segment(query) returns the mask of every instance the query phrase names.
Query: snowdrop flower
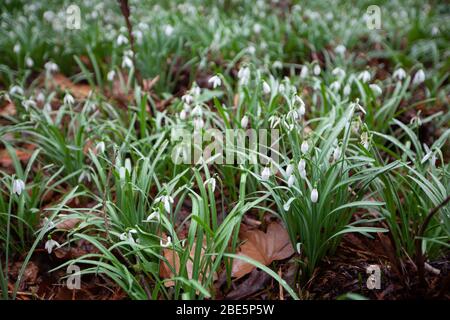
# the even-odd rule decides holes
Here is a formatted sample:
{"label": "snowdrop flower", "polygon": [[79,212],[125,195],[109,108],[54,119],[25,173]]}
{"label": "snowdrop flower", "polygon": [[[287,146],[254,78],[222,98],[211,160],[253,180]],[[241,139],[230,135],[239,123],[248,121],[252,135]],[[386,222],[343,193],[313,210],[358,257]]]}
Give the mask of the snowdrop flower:
{"label": "snowdrop flower", "polygon": [[303,159],[302,158],[299,162],[298,166],[298,170],[301,171],[305,171],[306,165],[306,161]]}
{"label": "snowdrop flower", "polygon": [[263,90],[264,94],[270,94],[271,90],[271,88],[269,84],[265,81],[263,81]]}
{"label": "snowdrop flower", "polygon": [[344,96],[349,96],[351,92],[351,88],[349,84],[348,84],[344,86],[343,92]]}
{"label": "snowdrop flower", "polygon": [[337,78],[341,78],[345,77],[346,73],[342,68],[336,67],[338,68],[333,69],[332,73],[333,75],[339,77]]}
{"label": "snowdrop flower", "polygon": [[340,55],[344,55],[346,51],[346,47],[343,45],[341,44],[337,46],[334,51],[335,51],[335,53]]}
{"label": "snowdrop flower", "polygon": [[110,83],[111,82],[114,80],[115,74],[115,70],[112,70],[108,72],[107,75],[107,79]]}
{"label": "snowdrop flower", "polygon": [[185,121],[187,117],[187,113],[184,109],[180,112],[179,117],[180,119],[184,121],[184,119]]}
{"label": "snowdrop flower", "polygon": [[259,34],[261,31],[261,25],[257,23],[255,25],[254,23],[253,30],[256,34]]}
{"label": "snowdrop flower", "polygon": [[295,181],[295,176],[293,175],[291,175],[288,180],[288,187],[290,188],[294,185]]}
{"label": "snowdrop flower", "polygon": [[34,66],[34,62],[30,57],[26,57],[25,60],[25,62],[26,66],[30,68]]}
{"label": "snowdrop flower", "polygon": [[308,67],[304,65],[305,66],[302,66],[300,73],[300,78],[303,79],[307,77],[309,72]]}
{"label": "snowdrop flower", "polygon": [[413,85],[418,85],[424,82],[425,80],[425,74],[423,70],[421,69],[417,71],[413,79]]}
{"label": "snowdrop flower", "polygon": [[174,203],[174,199],[170,196],[166,195],[164,195],[155,199],[155,203],[163,203],[165,211],[168,213],[170,213],[171,205],[172,204]]}
{"label": "snowdrop flower", "polygon": [[120,33],[117,39],[117,45],[120,46],[121,46],[128,43],[128,38],[125,36],[121,34]]}
{"label": "snowdrop flower", "polygon": [[125,232],[119,235],[119,239],[122,241],[127,241],[132,244],[135,244],[136,242],[133,237],[133,234],[137,234],[137,230],[133,229],[131,229],[127,232]]}
{"label": "snowdrop flower", "polygon": [[199,105],[196,105],[192,111],[192,113],[191,113],[193,117],[202,117],[203,113],[203,111],[201,105],[197,104]]}
{"label": "snowdrop flower", "polygon": [[301,151],[304,155],[305,154],[307,153],[309,149],[309,145],[307,141],[303,141],[302,145],[301,146]]}
{"label": "snowdrop flower", "polygon": [[299,173],[301,177],[301,178],[305,180],[306,178],[306,170],[304,169],[302,170],[300,170]]}
{"label": "snowdrop flower", "polygon": [[122,68],[126,68],[131,69],[133,66],[133,62],[131,58],[129,56],[125,55],[123,57],[122,64]]}
{"label": "snowdrop flower", "polygon": [[337,91],[339,90],[341,85],[339,81],[335,81],[330,85],[330,89],[333,91]]}
{"label": "snowdrop flower", "polygon": [[149,215],[145,221],[146,222],[159,222],[160,220],[160,215],[158,211],[155,211],[153,212]]}
{"label": "snowdrop flower", "polygon": [[333,157],[334,161],[336,161],[340,158],[341,152],[341,150],[338,145],[334,150],[333,153]]}
{"label": "snowdrop flower", "polygon": [[165,25],[164,28],[164,32],[167,37],[169,37],[173,34],[174,30],[174,28],[170,25]]}
{"label": "snowdrop flower", "polygon": [[11,95],[23,95],[24,93],[24,92],[22,88],[16,85],[15,85],[10,88],[9,93]]}
{"label": "snowdrop flower", "polygon": [[313,74],[317,76],[320,75],[321,71],[321,69],[319,64],[315,64],[314,68],[313,69]]}
{"label": "snowdrop flower", "polygon": [[281,61],[275,61],[272,66],[274,69],[282,69],[283,65]]}
{"label": "snowdrop flower", "polygon": [[14,53],[17,54],[19,53],[21,49],[21,45],[18,43],[14,45],[13,50]]}
{"label": "snowdrop flower", "polygon": [[46,241],[45,245],[45,249],[47,250],[50,255],[55,247],[60,248],[61,246],[58,242],[50,238]]}
{"label": "snowdrop flower", "polygon": [[193,125],[195,130],[201,130],[204,126],[204,122],[202,118],[195,118],[193,121]]}
{"label": "snowdrop flower", "polygon": [[182,100],[185,104],[189,104],[193,102],[193,96],[189,94],[184,94],[186,95],[183,95],[181,99],[182,99]]}
{"label": "snowdrop flower", "polygon": [[247,85],[249,81],[250,77],[250,70],[248,67],[244,67],[240,69],[238,73],[239,83],[242,85]]}
{"label": "snowdrop flower", "polygon": [[213,88],[215,89],[217,87],[221,86],[221,80],[219,76],[216,75],[212,77],[208,80],[208,83],[212,84]]}
{"label": "snowdrop flower", "polygon": [[104,153],[105,151],[105,143],[102,141],[100,142],[96,145],[95,149],[97,153]]}
{"label": "snowdrop flower", "polygon": [[42,225],[47,226],[48,226],[46,231],[48,231],[56,227],[55,223],[47,218],[48,217],[44,217],[44,224]]}
{"label": "snowdrop flower", "polygon": [[437,26],[433,26],[431,30],[431,35],[434,36],[438,35],[440,32],[439,28]]}
{"label": "snowdrop flower", "polygon": [[261,178],[263,181],[267,181],[269,178],[271,174],[271,171],[269,167],[265,167],[262,172],[261,174]]}
{"label": "snowdrop flower", "polygon": [[17,194],[19,197],[21,194],[25,189],[25,184],[23,180],[19,179],[15,179],[13,182],[12,188],[12,192]]}
{"label": "snowdrop flower", "polygon": [[30,107],[36,107],[36,105],[35,101],[31,100],[32,99],[29,99],[22,101],[22,106],[26,109],[24,110],[28,111]]}
{"label": "snowdrop flower", "polygon": [[209,184],[211,187],[212,192],[214,192],[216,187],[216,179],[213,177],[212,177],[208,179],[204,182],[204,185]]}
{"label": "snowdrop flower", "polygon": [[191,91],[194,96],[199,96],[201,93],[201,88],[198,86],[197,86],[195,82],[194,82],[193,86],[190,91]]}
{"label": "snowdrop flower", "polygon": [[298,254],[301,254],[301,243],[297,243],[296,246],[296,250]]}
{"label": "snowdrop flower", "polygon": [[293,197],[291,198],[283,205],[283,209],[286,211],[289,211],[291,203],[296,199]]}
{"label": "snowdrop flower", "polygon": [[45,64],[44,66],[46,70],[49,74],[50,73],[57,72],[59,69],[58,65],[57,65],[54,63],[50,61],[46,63]]}
{"label": "snowdrop flower", "polygon": [[122,167],[119,168],[119,176],[121,181],[124,181],[126,177],[126,168],[122,166]]}
{"label": "snowdrop flower", "polygon": [[75,100],[74,97],[67,92],[64,97],[64,104],[70,105],[74,104]]}
{"label": "snowdrop flower", "polygon": [[132,170],[131,161],[129,158],[126,158],[125,161],[125,166],[124,166],[125,168],[128,172],[129,173],[131,174]]}
{"label": "snowdrop flower", "polygon": [[251,55],[255,54],[256,50],[254,46],[250,46],[247,48],[247,52]]}
{"label": "snowdrop flower", "polygon": [[294,168],[295,167],[291,164],[288,164],[287,168],[286,166],[286,177],[288,177],[292,175]]}
{"label": "snowdrop flower", "polygon": [[370,84],[369,86],[372,91],[373,92],[375,96],[380,96],[382,93],[382,89],[376,84]]}
{"label": "snowdrop flower", "polygon": [[243,128],[247,128],[249,120],[248,116],[244,115],[246,116],[242,117],[241,122],[241,127]]}
{"label": "snowdrop flower", "polygon": [[284,93],[285,92],[285,88],[284,84],[280,84],[278,88],[278,90],[280,93]]}
{"label": "snowdrop flower", "polygon": [[172,244],[171,237],[169,236],[168,235],[166,243],[163,242],[163,240],[160,240],[160,246],[164,248],[170,247]]}
{"label": "snowdrop flower", "polygon": [[406,73],[404,69],[403,68],[399,68],[395,70],[393,74],[393,78],[399,81],[404,80],[402,79],[406,78]]}
{"label": "snowdrop flower", "polygon": [[312,202],[315,203],[318,201],[318,192],[316,188],[314,188],[311,193],[311,196],[310,197]]}
{"label": "snowdrop flower", "polygon": [[371,75],[369,71],[365,70],[366,71],[361,72],[358,76],[357,78],[363,82],[367,83],[368,82],[371,80]]}

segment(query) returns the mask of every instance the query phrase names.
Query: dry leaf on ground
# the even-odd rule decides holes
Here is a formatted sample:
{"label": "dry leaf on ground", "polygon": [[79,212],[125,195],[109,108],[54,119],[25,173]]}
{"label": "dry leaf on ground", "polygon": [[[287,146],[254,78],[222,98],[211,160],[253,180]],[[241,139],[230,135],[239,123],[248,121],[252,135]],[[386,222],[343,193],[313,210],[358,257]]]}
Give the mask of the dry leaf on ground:
{"label": "dry leaf on ground", "polygon": [[55,74],[52,79],[54,87],[59,87],[60,89],[64,91],[66,90],[70,92],[75,98],[80,99],[85,99],[89,94],[91,90],[91,87],[87,84],[76,84],[74,83],[68,78],[62,74]]}
{"label": "dry leaf on ground", "polygon": [[[260,230],[243,230],[240,235],[240,238],[245,241],[240,247],[239,255],[248,257],[261,263],[261,264],[268,265],[276,260],[282,260],[287,258],[294,254],[294,250],[292,246],[286,229],[279,223],[274,222],[268,225],[266,234]],[[240,278],[249,273],[255,268],[255,266],[239,259],[233,259],[232,275],[236,278]]]}

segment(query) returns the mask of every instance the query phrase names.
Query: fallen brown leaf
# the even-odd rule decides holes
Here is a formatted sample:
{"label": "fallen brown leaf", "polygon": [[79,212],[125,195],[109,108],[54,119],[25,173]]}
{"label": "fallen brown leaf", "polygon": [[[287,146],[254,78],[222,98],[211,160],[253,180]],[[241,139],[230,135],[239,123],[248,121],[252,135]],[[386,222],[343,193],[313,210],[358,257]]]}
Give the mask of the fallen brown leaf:
{"label": "fallen brown leaf", "polygon": [[52,79],[54,87],[58,87],[62,90],[64,91],[65,90],[70,91],[73,96],[78,99],[85,99],[89,94],[91,90],[90,86],[86,84],[76,84],[71,81],[71,80],[62,74],[55,74]]}
{"label": "fallen brown leaf", "polygon": [[[248,230],[243,230],[240,235],[240,238],[246,240],[240,247],[239,255],[248,257],[261,263],[261,264],[268,265],[277,260],[282,260],[287,258],[294,254],[294,250],[292,246],[286,229],[279,223],[273,221],[268,227],[266,233],[258,229]],[[233,259],[232,275],[236,278],[240,278],[249,273],[255,268],[255,266],[239,259]]]}

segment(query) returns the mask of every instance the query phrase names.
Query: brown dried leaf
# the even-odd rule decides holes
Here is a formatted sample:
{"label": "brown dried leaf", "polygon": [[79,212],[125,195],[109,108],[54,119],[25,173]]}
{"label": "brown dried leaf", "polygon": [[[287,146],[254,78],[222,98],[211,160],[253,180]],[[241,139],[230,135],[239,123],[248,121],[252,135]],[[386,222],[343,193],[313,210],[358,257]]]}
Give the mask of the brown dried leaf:
{"label": "brown dried leaf", "polygon": [[[266,233],[256,229],[252,230],[245,230],[240,234],[241,239],[247,239],[240,247],[239,255],[246,256],[261,263],[261,264],[268,265],[276,260],[282,260],[287,258],[294,254],[294,250],[290,242],[288,234],[285,228],[279,223],[274,222],[268,225]],[[252,271],[255,267],[255,266],[239,259],[234,259],[233,262],[232,273],[233,277],[240,278]]]}
{"label": "brown dried leaf", "polygon": [[85,99],[89,94],[91,90],[90,86],[86,84],[76,84],[74,83],[68,78],[62,74],[55,74],[53,77],[53,83],[54,87],[59,87],[62,91],[66,90],[70,91],[73,96],[78,99]]}

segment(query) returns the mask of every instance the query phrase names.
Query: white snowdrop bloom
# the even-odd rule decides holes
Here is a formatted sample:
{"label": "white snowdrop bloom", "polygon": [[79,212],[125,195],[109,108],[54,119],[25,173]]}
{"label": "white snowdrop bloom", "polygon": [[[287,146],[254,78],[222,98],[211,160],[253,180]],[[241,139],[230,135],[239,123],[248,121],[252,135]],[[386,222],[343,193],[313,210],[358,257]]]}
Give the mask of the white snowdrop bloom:
{"label": "white snowdrop bloom", "polygon": [[172,244],[171,237],[169,236],[168,235],[167,240],[164,244],[163,240],[160,240],[160,246],[164,248],[170,247]]}
{"label": "white snowdrop bloom", "polygon": [[200,96],[201,92],[201,88],[194,83],[193,86],[190,91],[191,91],[193,95],[197,97]]}
{"label": "white snowdrop bloom", "polygon": [[399,68],[395,70],[393,74],[393,78],[399,81],[404,80],[402,79],[406,78],[406,73],[404,69],[403,68]]}
{"label": "white snowdrop bloom", "polygon": [[22,105],[25,109],[27,112],[30,108],[31,107],[36,107],[36,102],[30,99],[29,99],[22,101]]}
{"label": "white snowdrop bloom", "polygon": [[242,85],[247,85],[249,81],[250,77],[250,70],[248,67],[244,67],[240,69],[238,73],[239,83]]}
{"label": "white snowdrop bloom", "polygon": [[296,250],[299,255],[301,254],[301,243],[300,242],[296,244]]}
{"label": "white snowdrop bloom", "polygon": [[382,89],[376,84],[370,84],[369,86],[372,91],[373,92],[375,96],[380,96],[382,93]]}
{"label": "white snowdrop bloom", "polygon": [[48,231],[56,227],[55,223],[47,218],[48,217],[44,217],[44,221],[43,226],[47,226],[46,232],[47,231]]}
{"label": "white snowdrop bloom", "polygon": [[431,30],[431,35],[434,36],[438,35],[440,32],[439,28],[437,26],[433,26]]}
{"label": "white snowdrop bloom", "polygon": [[67,92],[64,97],[64,104],[71,105],[75,103],[75,99],[74,98],[71,94]]}
{"label": "white snowdrop bloom", "polygon": [[248,115],[247,117],[246,115],[242,117],[241,122],[241,124],[240,122],[242,128],[247,128],[249,121]]}
{"label": "white snowdrop bloom", "polygon": [[338,145],[334,150],[333,153],[333,157],[334,161],[336,161],[340,158],[341,152],[341,150]]}
{"label": "white snowdrop bloom", "polygon": [[204,186],[205,185],[209,184],[211,187],[211,189],[214,193],[216,186],[216,179],[213,177],[212,177],[208,179],[204,182]]}
{"label": "white snowdrop bloom", "polygon": [[40,103],[41,103],[45,102],[45,94],[44,96],[43,92],[39,92],[36,97],[36,100]]}
{"label": "white snowdrop bloom", "polygon": [[120,35],[117,38],[117,45],[120,46],[125,45],[123,44],[128,44],[128,38],[122,34],[118,34]]}
{"label": "white snowdrop bloom", "polygon": [[285,85],[284,84],[280,84],[278,88],[278,90],[280,93],[284,93],[286,90],[285,89]]}
{"label": "white snowdrop bloom", "polygon": [[104,153],[105,151],[105,143],[102,141],[101,141],[96,145],[95,149],[97,153]]}
{"label": "white snowdrop bloom", "polygon": [[335,82],[331,83],[330,88],[332,91],[338,91],[340,89],[341,85],[339,81],[333,81]]}
{"label": "white snowdrop bloom", "polygon": [[159,222],[160,220],[160,215],[158,211],[156,211],[152,212],[146,219],[145,222]]}
{"label": "white snowdrop bloom", "polygon": [[263,90],[264,94],[270,94],[271,90],[271,88],[269,84],[265,81],[263,81]]}
{"label": "white snowdrop bloom", "polygon": [[133,234],[137,234],[137,230],[133,229],[131,229],[127,232],[125,232],[119,235],[119,239],[122,241],[127,241],[132,244],[134,244],[136,243],[133,237]]}
{"label": "white snowdrop bloom", "polygon": [[155,203],[163,203],[165,211],[168,213],[170,213],[171,205],[172,204],[174,203],[174,199],[170,196],[166,195],[164,195],[155,199]]}
{"label": "white snowdrop bloom", "polygon": [[250,55],[254,55],[256,51],[256,48],[253,46],[249,46],[247,49],[247,51]]}
{"label": "white snowdrop bloom", "polygon": [[294,185],[295,181],[295,176],[293,175],[291,175],[288,180],[288,187],[290,188]]}
{"label": "white snowdrop bloom", "polygon": [[185,103],[183,105],[183,111],[186,111],[184,112],[189,113],[191,110],[191,106],[189,104]]}
{"label": "white snowdrop bloom", "polygon": [[253,26],[253,31],[257,34],[259,34],[261,31],[261,25],[259,23],[255,23]]}
{"label": "white snowdrop bloom", "polygon": [[351,86],[348,84],[347,83],[344,87],[343,92],[344,96],[349,96],[351,92]]}
{"label": "white snowdrop bloom", "polygon": [[58,242],[52,239],[48,239],[45,244],[45,248],[48,252],[50,255],[55,247],[60,248],[61,246]]}
{"label": "white snowdrop bloom", "polygon": [[199,118],[194,118],[193,123],[194,129],[197,130],[201,130],[204,126],[204,120],[202,118],[198,117]]}
{"label": "white snowdrop bloom", "polygon": [[286,168],[286,176],[289,177],[292,175],[294,168],[294,167],[292,164],[288,164]]}
{"label": "white snowdrop bloom", "polygon": [[15,85],[10,88],[9,93],[11,95],[22,95],[24,94],[24,90],[19,86]]}
{"label": "white snowdrop bloom", "polygon": [[298,170],[300,171],[304,171],[306,167],[306,161],[303,159],[302,158],[299,162],[298,166]]}
{"label": "white snowdrop bloom", "polygon": [[316,188],[314,188],[311,193],[311,197],[310,197],[312,202],[315,203],[318,201],[318,192]]}
{"label": "white snowdrop bloom", "polygon": [[425,74],[423,70],[421,69],[417,71],[412,81],[413,85],[418,85],[424,82],[425,80]]}
{"label": "white snowdrop bloom", "polygon": [[179,115],[180,120],[184,120],[182,121],[186,120],[187,116],[187,112],[183,109],[179,114]]}
{"label": "white snowdrop bloom", "polygon": [[272,66],[274,69],[282,69],[283,65],[281,61],[275,61]]}
{"label": "white snowdrop bloom", "polygon": [[215,75],[216,76],[212,76],[208,81],[208,83],[212,84],[213,88],[217,88],[217,87],[221,86],[221,80],[219,76]]}
{"label": "white snowdrop bloom", "polygon": [[299,173],[302,179],[306,179],[306,170],[304,169],[302,170],[300,170]]}
{"label": "white snowdrop bloom", "polygon": [[336,46],[335,50],[334,48],[335,53],[340,55],[344,55],[346,51],[346,47],[344,45],[340,44],[341,45]]}
{"label": "white snowdrop bloom", "polygon": [[194,117],[202,117],[203,113],[203,112],[202,108],[200,104],[196,105],[192,111],[191,115]]}
{"label": "white snowdrop bloom", "polygon": [[369,71],[366,70],[362,72],[358,75],[357,79],[361,81],[366,83],[370,81],[371,79],[371,75]]}
{"label": "white snowdrop bloom", "polygon": [[333,75],[338,77],[339,78],[344,78],[346,74],[346,73],[342,68],[336,67],[337,68],[333,69],[332,73]]}
{"label": "white snowdrop bloom", "polygon": [[184,103],[189,104],[193,102],[193,96],[189,94],[186,94],[181,97],[183,98],[181,98]]}
{"label": "white snowdrop bloom", "polygon": [[21,45],[18,43],[16,44],[15,44],[13,48],[13,52],[16,54],[20,53],[21,49]]}
{"label": "white snowdrop bloom", "polygon": [[49,10],[44,12],[43,17],[47,22],[53,22],[53,21],[55,18],[55,13],[53,11]]}
{"label": "white snowdrop bloom", "polygon": [[301,146],[301,151],[304,155],[305,154],[307,153],[309,149],[309,145],[307,141],[303,141],[302,145]]}
{"label": "white snowdrop bloom", "polygon": [[46,63],[45,64],[44,66],[46,70],[49,74],[50,73],[57,72],[59,69],[58,65],[50,61]]}
{"label": "white snowdrop bloom", "polygon": [[124,181],[126,177],[126,171],[127,171],[125,167],[124,168],[123,166],[119,168],[119,177],[121,181]]}
{"label": "white snowdrop bloom", "polygon": [[51,104],[49,103],[45,103],[43,107],[43,109],[46,113],[50,113],[52,110]]}
{"label": "white snowdrop bloom", "polygon": [[169,37],[173,34],[174,30],[174,27],[170,25],[165,25],[164,28],[164,32],[167,37]]}
{"label": "white snowdrop bloom", "polygon": [[296,199],[293,197],[291,198],[283,205],[283,209],[286,211],[289,211],[291,203]]}
{"label": "white snowdrop bloom", "polygon": [[315,64],[313,70],[313,74],[317,76],[320,75],[321,71],[321,68],[319,64]]}
{"label": "white snowdrop bloom", "polygon": [[125,164],[124,166],[126,170],[127,170],[130,175],[132,171],[132,169],[131,160],[128,158],[125,159]]}
{"label": "white snowdrop bloom", "polygon": [[110,70],[107,74],[107,79],[110,83],[111,82],[114,80],[115,74],[115,70]]}
{"label": "white snowdrop bloom", "polygon": [[304,116],[306,112],[305,106],[304,102],[303,104],[301,104],[297,111],[300,117]]}
{"label": "white snowdrop bloom", "polygon": [[12,188],[12,192],[15,193],[20,196],[21,194],[25,189],[25,184],[23,180],[19,179],[15,179],[13,182]]}
{"label": "white snowdrop bloom", "polygon": [[131,58],[129,56],[125,55],[124,54],[122,61],[122,68],[126,68],[131,69],[133,66],[133,62]]}
{"label": "white snowdrop bloom", "polygon": [[137,43],[140,44],[142,44],[143,36],[143,34],[141,30],[136,29],[135,31],[134,29],[132,33],[135,38]]}
{"label": "white snowdrop bloom", "polygon": [[302,67],[300,73],[300,78],[303,79],[307,77],[309,73],[309,70],[307,66],[305,65],[303,66]]}
{"label": "white snowdrop bloom", "polygon": [[267,181],[269,178],[271,174],[271,171],[269,167],[265,167],[262,171],[261,174],[261,178],[263,181]]}
{"label": "white snowdrop bloom", "polygon": [[25,63],[28,68],[32,68],[34,66],[34,62],[33,59],[29,58],[31,57],[26,57],[25,59]]}

